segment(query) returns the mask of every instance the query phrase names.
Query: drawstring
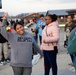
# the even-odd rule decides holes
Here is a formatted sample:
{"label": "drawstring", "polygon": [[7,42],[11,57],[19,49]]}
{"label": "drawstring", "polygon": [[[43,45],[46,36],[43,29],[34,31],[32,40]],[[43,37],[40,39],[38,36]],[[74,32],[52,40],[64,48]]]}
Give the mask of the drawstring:
{"label": "drawstring", "polygon": [[[46,35],[48,38],[47,30],[47,26],[46,29]],[[48,45],[49,47],[49,42],[47,43]]]}

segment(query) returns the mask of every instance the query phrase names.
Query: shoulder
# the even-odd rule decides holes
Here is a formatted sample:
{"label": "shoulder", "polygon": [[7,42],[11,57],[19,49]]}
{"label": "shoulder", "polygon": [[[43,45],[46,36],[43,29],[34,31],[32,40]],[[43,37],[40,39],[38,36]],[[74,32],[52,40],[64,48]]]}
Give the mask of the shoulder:
{"label": "shoulder", "polygon": [[60,28],[56,25],[51,25],[51,29],[57,29]]}
{"label": "shoulder", "polygon": [[31,33],[27,32],[25,32],[25,35],[27,35],[31,37],[33,37]]}
{"label": "shoulder", "polygon": [[51,27],[51,32],[55,33],[59,33],[59,31],[60,31],[58,26],[54,25],[52,26]]}
{"label": "shoulder", "polygon": [[75,28],[70,32],[72,33],[76,32],[76,28]]}

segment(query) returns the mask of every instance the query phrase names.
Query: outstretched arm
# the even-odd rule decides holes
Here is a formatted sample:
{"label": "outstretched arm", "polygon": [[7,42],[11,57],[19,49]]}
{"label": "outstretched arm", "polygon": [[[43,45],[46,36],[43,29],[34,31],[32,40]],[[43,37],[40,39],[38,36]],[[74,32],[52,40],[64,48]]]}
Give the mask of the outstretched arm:
{"label": "outstretched arm", "polygon": [[1,33],[8,41],[9,39],[9,35],[10,33],[6,31],[6,21],[8,14],[6,13],[5,12],[2,18],[3,21],[2,22],[0,25]]}

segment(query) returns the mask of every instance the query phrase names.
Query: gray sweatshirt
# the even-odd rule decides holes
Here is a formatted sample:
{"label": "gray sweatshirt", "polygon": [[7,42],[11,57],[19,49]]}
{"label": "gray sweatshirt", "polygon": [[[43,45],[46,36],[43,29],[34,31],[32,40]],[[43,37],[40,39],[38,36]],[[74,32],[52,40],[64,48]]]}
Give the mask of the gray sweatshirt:
{"label": "gray sweatshirt", "polygon": [[3,24],[4,25],[0,26],[1,30],[1,34],[8,40],[11,45],[11,60],[10,64],[11,66],[20,67],[32,67],[32,56],[33,52],[32,54],[32,48],[34,44],[34,50],[38,52],[38,54],[39,52],[41,56],[42,55],[41,51],[39,47],[36,43],[34,39],[33,38],[33,37],[30,33],[26,32],[22,35],[16,34],[18,33],[12,33],[14,32],[11,33],[6,31],[5,27],[6,23],[5,19],[4,21],[3,19]]}

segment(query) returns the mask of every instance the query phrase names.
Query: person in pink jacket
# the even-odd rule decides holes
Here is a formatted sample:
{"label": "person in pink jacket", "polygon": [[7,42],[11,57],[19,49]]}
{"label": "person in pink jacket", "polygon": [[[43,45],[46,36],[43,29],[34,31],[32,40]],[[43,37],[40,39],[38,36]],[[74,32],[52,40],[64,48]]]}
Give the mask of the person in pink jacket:
{"label": "person in pink jacket", "polygon": [[53,75],[57,75],[57,60],[56,62],[58,49],[59,33],[59,29],[57,20],[57,16],[54,14],[55,15],[50,15],[50,14],[46,16],[46,25],[42,32],[42,39],[41,50],[43,50],[44,60],[45,70],[45,74],[43,75],[49,75],[50,69],[50,65],[52,68],[52,73]]}

